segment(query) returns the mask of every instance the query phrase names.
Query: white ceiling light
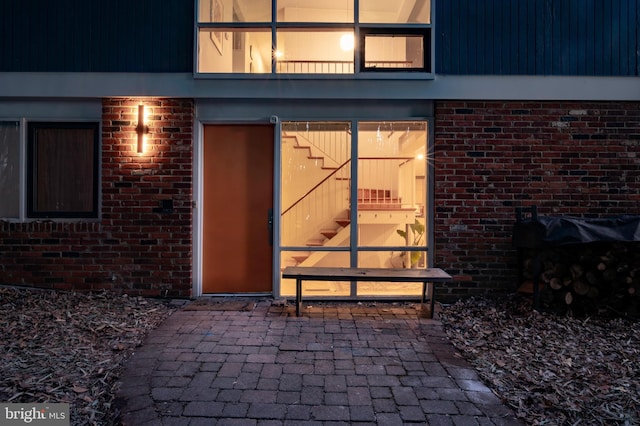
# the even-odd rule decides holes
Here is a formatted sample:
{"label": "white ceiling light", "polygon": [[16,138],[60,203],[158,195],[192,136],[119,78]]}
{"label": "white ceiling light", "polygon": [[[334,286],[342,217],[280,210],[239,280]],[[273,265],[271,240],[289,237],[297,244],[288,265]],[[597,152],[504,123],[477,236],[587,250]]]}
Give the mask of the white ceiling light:
{"label": "white ceiling light", "polygon": [[354,35],[351,33],[347,33],[342,36],[340,40],[340,46],[343,51],[348,51],[353,50],[354,46]]}

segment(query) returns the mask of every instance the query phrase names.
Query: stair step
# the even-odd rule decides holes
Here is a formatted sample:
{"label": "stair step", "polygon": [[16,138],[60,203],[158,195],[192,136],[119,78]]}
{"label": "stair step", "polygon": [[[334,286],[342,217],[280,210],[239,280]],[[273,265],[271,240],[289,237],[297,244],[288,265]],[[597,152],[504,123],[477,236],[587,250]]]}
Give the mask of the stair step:
{"label": "stair step", "polygon": [[350,219],[336,219],[335,222],[341,226],[344,227],[348,226],[350,223]]}
{"label": "stair step", "polygon": [[316,247],[325,245],[324,244],[324,240],[316,239],[311,239],[313,240],[309,240],[306,242],[306,246],[311,246]]}
{"label": "stair step", "polygon": [[310,155],[307,157],[309,160],[316,161],[321,161],[322,165],[319,167],[323,170],[335,170],[338,168],[335,166],[329,166],[325,165],[325,157],[323,156],[316,156]]}
{"label": "stair step", "polygon": [[304,255],[300,254],[302,255],[295,255],[291,257],[299,264],[303,262],[307,259],[309,258],[309,256],[308,254]]}
{"label": "stair step", "polygon": [[329,229],[324,229],[326,230],[321,230],[320,233],[327,238],[330,239],[336,236],[338,232],[337,230]]}

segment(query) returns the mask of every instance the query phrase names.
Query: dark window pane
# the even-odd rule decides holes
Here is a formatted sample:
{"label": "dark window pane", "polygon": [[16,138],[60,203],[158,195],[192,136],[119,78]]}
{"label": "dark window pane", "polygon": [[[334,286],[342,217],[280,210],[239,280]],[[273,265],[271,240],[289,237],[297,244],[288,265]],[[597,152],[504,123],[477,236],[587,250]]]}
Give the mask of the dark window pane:
{"label": "dark window pane", "polygon": [[75,125],[53,124],[37,124],[30,126],[30,182],[29,215],[36,217],[97,217],[97,124],[79,124]]}

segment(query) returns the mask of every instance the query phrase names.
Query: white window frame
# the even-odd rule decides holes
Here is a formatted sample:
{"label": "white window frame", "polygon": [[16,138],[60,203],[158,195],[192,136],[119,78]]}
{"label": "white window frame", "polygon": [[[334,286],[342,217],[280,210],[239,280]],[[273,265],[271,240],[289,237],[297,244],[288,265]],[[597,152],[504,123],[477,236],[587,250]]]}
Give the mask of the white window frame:
{"label": "white window frame", "polygon": [[[59,100],[47,101],[0,101],[0,122],[18,122],[20,126],[19,137],[19,213],[18,217],[0,217],[0,221],[9,222],[29,222],[45,220],[56,222],[97,222],[101,220],[102,192],[101,186],[102,178],[102,100],[98,99],[91,100],[79,100],[63,101]],[[27,186],[28,160],[27,146],[28,142],[27,128],[29,122],[98,123],[98,166],[97,171],[98,190],[95,196],[97,200],[97,211],[95,216],[89,217],[58,217],[44,218],[28,217],[27,212],[27,202],[28,190]]]}

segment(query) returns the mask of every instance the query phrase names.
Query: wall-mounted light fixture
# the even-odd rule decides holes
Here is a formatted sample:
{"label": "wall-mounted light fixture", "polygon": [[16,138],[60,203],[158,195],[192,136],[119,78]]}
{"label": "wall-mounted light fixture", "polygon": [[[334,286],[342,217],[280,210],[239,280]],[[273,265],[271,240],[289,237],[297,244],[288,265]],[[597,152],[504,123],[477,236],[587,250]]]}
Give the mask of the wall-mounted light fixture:
{"label": "wall-mounted light fixture", "polygon": [[144,135],[149,133],[149,128],[147,124],[146,126],[145,120],[145,116],[144,105],[138,105],[138,123],[136,127],[137,139],[137,153],[144,153]]}

